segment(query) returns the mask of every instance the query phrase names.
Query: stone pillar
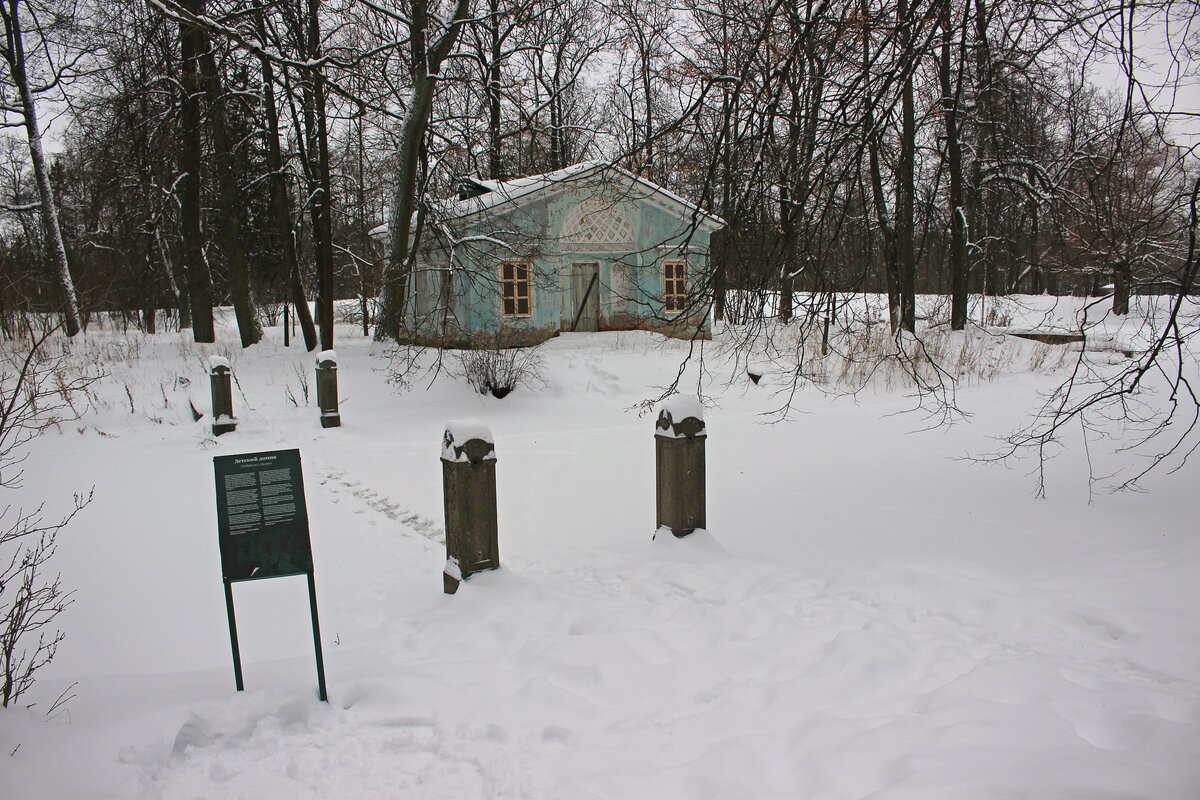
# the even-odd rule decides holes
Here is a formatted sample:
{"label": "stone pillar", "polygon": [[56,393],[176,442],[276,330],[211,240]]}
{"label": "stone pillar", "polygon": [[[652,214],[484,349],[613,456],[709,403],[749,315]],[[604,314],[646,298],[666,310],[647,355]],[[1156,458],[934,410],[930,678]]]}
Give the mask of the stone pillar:
{"label": "stone pillar", "polygon": [[497,503],[494,442],[489,429],[478,419],[451,420],[446,425],[442,446],[443,481],[447,562],[444,574],[444,592],[454,594],[461,582],[477,572],[499,568],[498,546]]}
{"label": "stone pillar", "polygon": [[661,406],[655,429],[656,459],[656,528],[669,528],[675,537],[683,537],[695,530],[706,528],[705,445],[706,433],[702,406],[695,399],[674,395]]}
{"label": "stone pillar", "polygon": [[320,420],[322,428],[340,427],[340,414],[338,408],[337,373],[337,357],[334,350],[326,350],[318,354],[316,370],[316,388],[317,400],[320,411]]}
{"label": "stone pillar", "polygon": [[232,375],[228,360],[219,356],[212,356],[210,360],[210,377],[213,419],[212,430],[213,434],[218,436],[236,429],[236,419],[233,415],[231,379]]}

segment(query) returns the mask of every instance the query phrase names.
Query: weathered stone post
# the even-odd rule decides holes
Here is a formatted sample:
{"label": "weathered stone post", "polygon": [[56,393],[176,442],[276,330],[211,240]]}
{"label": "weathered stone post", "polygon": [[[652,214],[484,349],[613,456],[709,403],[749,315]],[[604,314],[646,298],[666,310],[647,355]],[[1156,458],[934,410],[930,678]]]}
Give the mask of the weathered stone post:
{"label": "weathered stone post", "polygon": [[706,433],[702,407],[697,400],[675,394],[661,406],[655,429],[656,457],[656,504],[658,528],[668,527],[676,537],[683,537],[697,529],[706,528],[705,447]]}
{"label": "weathered stone post", "polygon": [[322,428],[340,427],[340,414],[338,408],[337,375],[337,357],[334,350],[325,350],[318,354],[316,364],[316,386],[317,400],[320,411],[320,420]]}
{"label": "weathered stone post", "polygon": [[210,377],[213,419],[212,430],[213,434],[218,436],[236,429],[236,419],[233,414],[231,378],[232,374],[228,360],[220,356],[212,356],[210,360]]}
{"label": "weathered stone post", "polygon": [[443,481],[447,562],[444,574],[444,592],[454,594],[462,581],[479,571],[499,568],[498,546],[497,503],[494,441],[490,431],[484,423],[476,419],[447,421],[442,446]]}

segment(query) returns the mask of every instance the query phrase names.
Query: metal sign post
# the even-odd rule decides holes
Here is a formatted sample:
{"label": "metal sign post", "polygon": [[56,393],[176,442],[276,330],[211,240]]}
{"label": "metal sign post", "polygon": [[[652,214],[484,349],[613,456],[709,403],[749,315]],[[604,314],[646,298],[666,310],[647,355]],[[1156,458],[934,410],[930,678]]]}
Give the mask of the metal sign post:
{"label": "metal sign post", "polygon": [[312,557],[299,450],[293,449],[214,457],[220,551],[236,687],[239,692],[244,688],[234,609],[232,586],[234,582],[298,575],[307,576],[320,700],[326,701],[327,697]]}

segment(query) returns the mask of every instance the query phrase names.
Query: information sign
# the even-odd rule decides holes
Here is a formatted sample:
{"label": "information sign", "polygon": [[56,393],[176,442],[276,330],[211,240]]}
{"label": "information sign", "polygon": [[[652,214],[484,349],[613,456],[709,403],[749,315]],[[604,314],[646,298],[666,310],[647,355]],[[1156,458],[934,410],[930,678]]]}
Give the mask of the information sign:
{"label": "information sign", "polygon": [[320,700],[327,700],[309,529],[299,450],[294,449],[214,457],[219,542],[236,685],[238,692],[244,689],[232,588],[233,582],[298,575],[307,576]]}
{"label": "information sign", "polygon": [[223,573],[226,579],[236,581],[308,573],[313,567],[299,450],[277,451],[214,457],[219,534]]}

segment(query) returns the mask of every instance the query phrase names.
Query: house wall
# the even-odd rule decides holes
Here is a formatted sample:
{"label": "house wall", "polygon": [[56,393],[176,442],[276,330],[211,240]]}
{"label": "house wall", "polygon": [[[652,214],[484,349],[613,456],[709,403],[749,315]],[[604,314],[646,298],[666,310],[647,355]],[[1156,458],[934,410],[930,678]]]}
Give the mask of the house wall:
{"label": "house wall", "polygon": [[[479,218],[478,223],[455,232],[460,242],[452,253],[440,242],[426,251],[418,263],[418,274],[437,275],[436,265],[453,265],[449,315],[429,312],[438,308],[437,281],[430,277],[412,281],[414,296],[409,304],[411,340],[459,347],[534,344],[571,329],[577,310],[571,294],[571,268],[574,263],[595,262],[599,263],[600,330],[645,329],[681,338],[710,338],[707,280],[709,272],[709,234],[691,222],[644,199],[621,195],[599,185],[572,187],[527,205]],[[570,249],[561,242],[564,221],[573,207],[595,195],[617,205],[629,220],[634,242],[621,248]],[[500,263],[508,259],[529,261],[532,277],[532,307],[530,317],[502,316]],[[666,314],[663,310],[663,260],[685,260],[692,307],[683,314]]]}

